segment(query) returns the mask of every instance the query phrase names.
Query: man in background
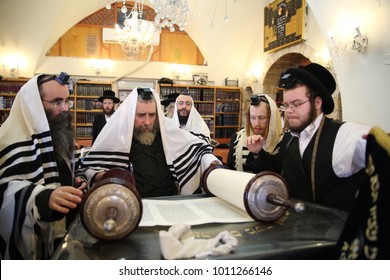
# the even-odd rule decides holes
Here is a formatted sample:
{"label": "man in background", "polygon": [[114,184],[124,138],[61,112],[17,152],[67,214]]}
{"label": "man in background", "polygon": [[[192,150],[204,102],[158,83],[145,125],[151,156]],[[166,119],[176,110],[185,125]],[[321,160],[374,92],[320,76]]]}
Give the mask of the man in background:
{"label": "man in background", "polygon": [[172,93],[174,94],[169,94],[167,98],[161,101],[161,105],[163,105],[164,106],[165,116],[169,118],[172,118],[174,113],[175,108],[175,104],[176,98],[180,95],[176,93]]}
{"label": "man in background", "polygon": [[96,115],[93,124],[93,128],[92,137],[93,135],[92,143],[92,145],[95,141],[100,132],[105,125],[110,119],[112,115],[115,111],[115,104],[119,103],[120,99],[115,96],[115,92],[111,90],[106,90],[102,93],[104,94],[98,98],[98,101],[102,103],[102,106],[103,114],[100,114]]}
{"label": "man in background", "polygon": [[210,145],[211,143],[210,131],[209,128],[202,117],[199,113],[194,106],[194,103],[192,98],[187,92],[183,92],[176,98],[174,114],[173,115],[173,120],[177,126],[189,132],[203,140]]}

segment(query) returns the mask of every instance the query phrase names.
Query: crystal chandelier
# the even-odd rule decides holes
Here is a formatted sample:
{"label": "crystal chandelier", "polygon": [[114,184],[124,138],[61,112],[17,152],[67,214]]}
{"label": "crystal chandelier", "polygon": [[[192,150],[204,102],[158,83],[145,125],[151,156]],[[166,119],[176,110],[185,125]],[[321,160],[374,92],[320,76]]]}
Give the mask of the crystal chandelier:
{"label": "crystal chandelier", "polygon": [[187,16],[190,12],[189,3],[188,5],[188,0],[150,0],[151,4],[154,5],[154,9],[156,13],[155,23],[160,25],[161,28],[167,27],[171,32],[175,32],[175,24],[179,26],[180,31],[184,31],[184,28],[187,23]]}
{"label": "crystal chandelier", "polygon": [[126,17],[123,23],[125,27],[121,28],[116,23],[116,34],[118,41],[121,46],[123,53],[128,56],[137,56],[144,53],[147,47],[151,45],[153,38],[154,34],[160,32],[160,27],[155,24],[154,22],[145,20],[142,19],[143,5],[143,0],[137,0],[128,15],[126,15],[128,10],[125,4],[125,1],[123,1],[123,5],[120,11],[127,16]]}

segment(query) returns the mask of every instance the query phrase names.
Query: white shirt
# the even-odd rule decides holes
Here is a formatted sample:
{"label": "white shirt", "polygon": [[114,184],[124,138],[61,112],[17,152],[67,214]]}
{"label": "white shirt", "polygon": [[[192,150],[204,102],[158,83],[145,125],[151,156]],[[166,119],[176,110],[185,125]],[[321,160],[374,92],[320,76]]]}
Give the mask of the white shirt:
{"label": "white shirt", "polygon": [[[365,167],[366,141],[362,136],[369,133],[370,127],[348,122],[345,122],[340,128],[337,133],[334,145],[332,157],[332,166],[336,175],[341,178],[350,176]],[[308,126],[300,133],[290,133],[299,139],[299,149],[302,158],[304,152],[312,138],[318,129],[320,122],[324,114],[320,114],[313,123]]]}

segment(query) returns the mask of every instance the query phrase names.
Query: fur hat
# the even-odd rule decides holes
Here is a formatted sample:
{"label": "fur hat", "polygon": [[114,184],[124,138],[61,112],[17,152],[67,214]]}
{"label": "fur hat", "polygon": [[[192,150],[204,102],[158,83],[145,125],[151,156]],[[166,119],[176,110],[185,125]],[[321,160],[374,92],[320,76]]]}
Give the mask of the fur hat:
{"label": "fur hat", "polygon": [[174,94],[169,94],[168,97],[160,102],[161,104],[162,105],[166,107],[172,102],[175,102],[177,97],[180,95],[177,93],[172,93]]}
{"label": "fur hat", "polygon": [[283,74],[280,80],[280,86],[287,89],[292,88],[295,84],[298,78],[300,80],[319,95],[323,102],[322,106],[322,110],[325,114],[329,114],[333,111],[334,107],[334,103],[332,95],[336,88],[336,82],[333,76],[327,69],[320,65],[316,63],[311,63],[306,66],[301,68],[297,67],[287,69]]}
{"label": "fur hat", "polygon": [[120,101],[120,99],[115,96],[115,92],[111,90],[106,90],[102,93],[104,94],[98,98],[98,101],[103,102],[104,99],[111,99],[115,102],[113,103],[119,103]]}

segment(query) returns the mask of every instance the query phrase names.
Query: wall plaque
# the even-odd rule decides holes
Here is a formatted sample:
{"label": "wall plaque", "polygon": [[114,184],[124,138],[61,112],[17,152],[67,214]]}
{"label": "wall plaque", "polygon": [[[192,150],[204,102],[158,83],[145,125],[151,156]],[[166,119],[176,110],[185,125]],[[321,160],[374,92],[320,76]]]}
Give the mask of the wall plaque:
{"label": "wall plaque", "polygon": [[306,39],[304,37],[304,32],[306,9],[306,0],[277,0],[267,5],[264,9],[264,52],[270,52],[301,42]]}

